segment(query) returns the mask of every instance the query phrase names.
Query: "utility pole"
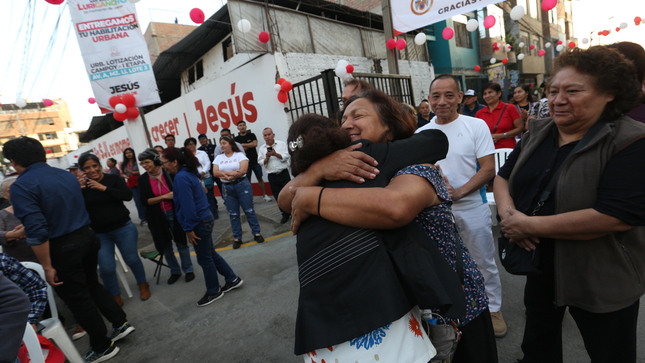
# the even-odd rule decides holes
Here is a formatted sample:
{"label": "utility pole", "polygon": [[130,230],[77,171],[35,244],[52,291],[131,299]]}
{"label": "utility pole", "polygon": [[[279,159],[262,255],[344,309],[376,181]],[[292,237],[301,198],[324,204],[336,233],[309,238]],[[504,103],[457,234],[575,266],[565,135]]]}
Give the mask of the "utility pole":
{"label": "utility pole", "polygon": [[[382,14],[384,30],[385,40],[389,39],[394,38],[394,33],[392,24],[392,20],[391,9],[389,0],[382,0]],[[399,74],[398,57],[396,48],[386,50],[387,54],[388,68],[389,74]]]}

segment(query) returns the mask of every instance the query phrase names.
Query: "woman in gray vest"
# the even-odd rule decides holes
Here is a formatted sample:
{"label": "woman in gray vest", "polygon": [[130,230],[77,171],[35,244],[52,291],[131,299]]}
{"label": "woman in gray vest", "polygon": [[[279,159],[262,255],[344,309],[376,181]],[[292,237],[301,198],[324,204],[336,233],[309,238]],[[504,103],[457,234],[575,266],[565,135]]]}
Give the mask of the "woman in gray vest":
{"label": "woman in gray vest", "polygon": [[574,49],[561,54],[555,61],[551,80],[547,90],[551,118],[534,121],[495,179],[495,198],[501,219],[502,233],[510,242],[539,255],[538,273],[528,275],[525,289],[526,323],[522,345],[524,356],[521,362],[562,362],[562,321],[566,308],[577,324],[592,362],[636,362],[636,330],[640,297],[645,293],[645,192],[642,186],[645,182],[645,125],[622,115],[635,106],[643,94],[632,65],[617,51],[598,46],[586,50]]}

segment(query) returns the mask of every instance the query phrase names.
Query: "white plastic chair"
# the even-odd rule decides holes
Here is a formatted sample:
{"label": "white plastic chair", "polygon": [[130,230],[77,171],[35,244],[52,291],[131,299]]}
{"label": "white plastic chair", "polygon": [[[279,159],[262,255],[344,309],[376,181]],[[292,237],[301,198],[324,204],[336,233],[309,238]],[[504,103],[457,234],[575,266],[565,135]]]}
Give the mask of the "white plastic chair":
{"label": "white plastic chair", "polygon": [[[513,150],[512,148],[501,148],[495,150],[494,156],[495,160],[495,176],[498,173],[500,168],[502,167],[509,155]],[[498,224],[497,219],[497,208],[493,192],[487,192],[486,195],[489,207],[491,209],[492,225],[495,226]]]}
{"label": "white plastic chair", "polygon": [[121,267],[120,270],[118,265],[116,268],[116,273],[124,288],[128,297],[132,298],[133,296],[127,280],[125,274],[129,271],[118,248],[115,245],[115,257]]}
{"label": "white plastic chair", "polygon": [[[84,363],[84,359],[81,357],[72,341],[68,335],[64,327],[59,319],[55,300],[52,287],[47,282],[47,291],[48,301],[52,317],[39,322],[44,326],[44,329],[40,332],[42,336],[54,341],[59,348],[71,363]],[[22,262],[23,266],[29,269],[36,271],[45,282],[46,278],[44,270],[40,264],[32,262]]]}
{"label": "white plastic chair", "polygon": [[43,363],[45,362],[38,337],[32,327],[28,322],[23,336],[23,341],[27,350],[30,359],[30,363]]}

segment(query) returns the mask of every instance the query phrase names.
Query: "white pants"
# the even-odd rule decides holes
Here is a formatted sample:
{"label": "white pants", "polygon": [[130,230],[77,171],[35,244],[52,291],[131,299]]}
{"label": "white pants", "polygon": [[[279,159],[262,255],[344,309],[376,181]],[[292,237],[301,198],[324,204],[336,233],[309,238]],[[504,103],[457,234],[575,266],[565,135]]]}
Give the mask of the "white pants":
{"label": "white pants", "polygon": [[501,310],[502,298],[502,290],[499,272],[495,259],[496,250],[492,230],[491,213],[488,204],[482,204],[478,206],[463,210],[452,210],[462,238],[471,255],[477,264],[485,280],[485,287],[487,295],[489,299],[489,311],[494,312]]}

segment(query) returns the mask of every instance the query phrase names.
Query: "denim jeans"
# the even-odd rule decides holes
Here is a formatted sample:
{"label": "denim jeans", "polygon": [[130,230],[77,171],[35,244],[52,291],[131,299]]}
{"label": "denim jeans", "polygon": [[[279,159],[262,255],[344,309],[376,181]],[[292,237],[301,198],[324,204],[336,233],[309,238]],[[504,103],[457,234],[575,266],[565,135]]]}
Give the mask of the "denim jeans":
{"label": "denim jeans", "polygon": [[115,245],[118,247],[125,262],[131,269],[138,284],[146,282],[146,276],[142,262],[138,255],[138,248],[137,244],[138,236],[138,230],[130,220],[125,225],[110,232],[106,233],[97,233],[101,246],[98,255],[99,272],[107,291],[113,296],[121,294],[116,274]]}
{"label": "denim jeans", "polygon": [[[165,259],[173,275],[180,275],[182,269],[185,274],[193,272],[194,268],[190,256],[190,249],[188,244],[184,245],[178,243],[174,243],[176,246],[180,256],[181,264],[181,269],[174,253],[173,248],[173,242],[167,244],[163,253]],[[174,220],[174,215],[172,209],[165,212],[167,220],[170,228],[173,232]]]}
{"label": "denim jeans", "polygon": [[131,190],[133,196],[133,200],[135,204],[140,221],[147,221],[146,211],[145,206],[141,203],[140,198],[140,194],[138,186],[129,189]]}
{"label": "denim jeans", "polygon": [[197,260],[203,271],[207,292],[210,296],[216,294],[220,288],[217,272],[224,276],[226,282],[231,282],[235,280],[236,276],[232,269],[222,257],[215,251],[213,243],[212,234],[214,220],[211,215],[209,218],[203,220],[195,227],[194,231],[197,237],[201,238],[195,246],[193,246],[197,256]]}
{"label": "denim jeans", "polygon": [[260,234],[260,226],[256,214],[254,210],[252,186],[248,180],[242,180],[244,181],[231,185],[224,182],[224,197],[227,210],[228,210],[233,233],[235,239],[242,239],[242,231],[240,215],[240,205],[247,218],[248,223],[252,231],[253,235]]}
{"label": "denim jeans", "polygon": [[218,203],[216,198],[214,195],[214,187],[210,187],[212,188],[207,188],[207,198],[212,215],[213,214],[214,218],[218,218],[219,217],[218,212]]}

